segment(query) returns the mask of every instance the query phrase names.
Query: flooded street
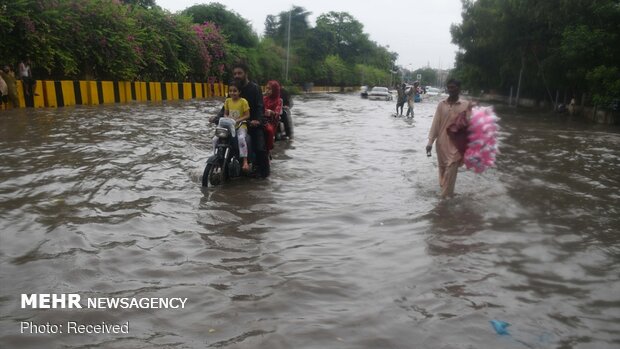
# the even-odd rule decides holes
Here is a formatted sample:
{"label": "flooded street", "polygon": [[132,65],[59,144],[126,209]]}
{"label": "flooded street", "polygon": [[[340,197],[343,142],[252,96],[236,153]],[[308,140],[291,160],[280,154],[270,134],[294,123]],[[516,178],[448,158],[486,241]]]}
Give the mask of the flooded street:
{"label": "flooded street", "polygon": [[[438,96],[417,104],[414,120],[393,117],[395,103],[363,100],[357,94],[297,96],[293,107],[296,140],[275,145],[270,179],[240,179],[216,188],[200,189],[203,167],[212,150],[213,127],[206,120],[222,103],[209,101],[9,111],[0,114],[0,348],[578,348],[619,348],[620,340],[620,131],[617,127],[588,125],[554,116],[521,113],[500,109],[501,143],[498,167],[480,175],[461,170],[456,185],[457,197],[440,202],[435,153],[427,159],[424,148]],[[77,293],[85,297],[187,297],[185,309],[20,309],[21,293]],[[129,323],[130,334],[20,334],[20,321],[38,322]],[[509,335],[497,335],[488,321],[495,319],[510,322]]]}

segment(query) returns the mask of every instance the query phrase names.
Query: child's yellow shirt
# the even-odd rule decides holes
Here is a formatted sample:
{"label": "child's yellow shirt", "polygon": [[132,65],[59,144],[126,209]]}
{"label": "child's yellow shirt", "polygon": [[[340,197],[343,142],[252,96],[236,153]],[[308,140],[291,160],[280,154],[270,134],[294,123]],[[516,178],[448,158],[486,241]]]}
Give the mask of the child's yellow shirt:
{"label": "child's yellow shirt", "polygon": [[[248,102],[245,98],[240,98],[235,101],[231,98],[227,98],[225,101],[224,108],[228,113],[228,117],[229,117],[235,120],[239,120],[245,113],[250,110]],[[247,128],[244,122],[240,127]]]}

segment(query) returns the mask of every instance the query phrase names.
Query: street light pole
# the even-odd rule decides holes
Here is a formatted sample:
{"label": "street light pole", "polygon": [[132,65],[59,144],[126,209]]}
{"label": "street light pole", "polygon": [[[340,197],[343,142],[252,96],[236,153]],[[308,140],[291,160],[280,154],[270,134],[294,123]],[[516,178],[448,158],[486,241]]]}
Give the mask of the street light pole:
{"label": "street light pole", "polygon": [[413,79],[413,76],[412,63],[410,63],[406,66],[408,67],[407,71],[408,73],[408,77],[411,79]]}
{"label": "street light pole", "polygon": [[289,61],[290,53],[290,34],[291,22],[291,18],[292,8],[289,12],[288,22],[287,37],[287,47],[286,64],[285,77],[285,81],[288,82]]}

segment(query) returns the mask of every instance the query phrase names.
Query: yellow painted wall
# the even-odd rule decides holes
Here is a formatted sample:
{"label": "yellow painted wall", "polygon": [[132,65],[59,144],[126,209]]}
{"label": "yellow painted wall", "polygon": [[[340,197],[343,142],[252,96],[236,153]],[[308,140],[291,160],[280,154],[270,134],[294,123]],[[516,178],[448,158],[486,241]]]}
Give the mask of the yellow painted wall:
{"label": "yellow painted wall", "polygon": [[115,103],[114,92],[114,85],[112,81],[103,81],[101,82],[103,94],[103,104],[111,104]]}
{"label": "yellow painted wall", "polygon": [[[55,81],[37,80],[34,99],[34,107],[58,107],[57,92],[62,91],[62,105],[67,106],[77,105],[81,98],[81,104],[88,105],[111,104],[115,103],[114,82],[110,81],[80,81],[76,84],[69,80],[61,80],[57,91]],[[118,85],[119,103],[126,103],[134,101],[147,101],[147,88],[149,93],[150,101],[159,102],[164,100],[161,87],[165,88],[167,101],[192,99],[192,88],[195,89],[195,99],[225,97],[228,93],[228,86],[222,83],[158,82],[133,82],[135,95],[132,97],[132,82],[119,80]],[[23,89],[21,81],[17,81],[19,107],[26,107]],[[325,92],[338,91],[339,87],[314,87],[312,91],[320,91]],[[179,84],[183,85],[183,94],[179,96]],[[99,100],[99,94],[103,96]]]}
{"label": "yellow painted wall", "polygon": [[75,91],[73,81],[70,81],[64,80],[60,82],[63,95],[63,102],[64,106],[71,106],[76,104]]}
{"label": "yellow painted wall", "polygon": [[102,101],[99,100],[98,91],[98,89],[96,81],[87,81],[88,100],[88,104],[91,105],[99,105]]}
{"label": "yellow painted wall", "polygon": [[[34,92],[36,93],[33,99],[35,109],[36,108],[45,107],[44,94],[44,81],[38,80],[37,81]],[[24,92],[23,85],[21,80],[17,80],[16,82],[18,102],[20,104],[17,106],[12,106],[22,108],[26,107],[26,104]]]}
{"label": "yellow painted wall", "polygon": [[171,83],[172,95],[172,99],[170,100],[179,100],[179,94],[178,87],[178,83],[174,82],[175,83]]}
{"label": "yellow painted wall", "polygon": [[166,93],[166,100],[173,100],[172,85],[172,83],[168,82],[165,83]]}
{"label": "yellow painted wall", "polygon": [[183,99],[186,100],[192,99],[192,93],[191,89],[192,85],[191,83],[183,83],[183,92],[184,94]]}
{"label": "yellow painted wall", "polygon": [[45,106],[48,107],[55,107],[59,106],[57,104],[55,88],[54,81],[44,81],[44,98]]}
{"label": "yellow painted wall", "polygon": [[204,98],[203,91],[203,84],[201,83],[195,83],[194,86],[195,86],[196,94],[196,98],[200,99]]}

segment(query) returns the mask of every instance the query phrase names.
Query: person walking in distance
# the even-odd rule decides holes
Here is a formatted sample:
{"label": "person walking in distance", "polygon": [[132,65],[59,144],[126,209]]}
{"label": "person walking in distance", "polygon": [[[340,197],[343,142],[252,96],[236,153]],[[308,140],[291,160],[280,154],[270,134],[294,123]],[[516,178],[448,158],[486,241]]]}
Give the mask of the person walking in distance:
{"label": "person walking in distance", "polygon": [[[398,85],[397,90],[397,95],[396,112],[396,116],[402,116],[403,114],[403,110],[407,97],[405,93],[406,86],[405,83],[400,84],[402,85]],[[400,109],[400,114],[399,112]]]}

